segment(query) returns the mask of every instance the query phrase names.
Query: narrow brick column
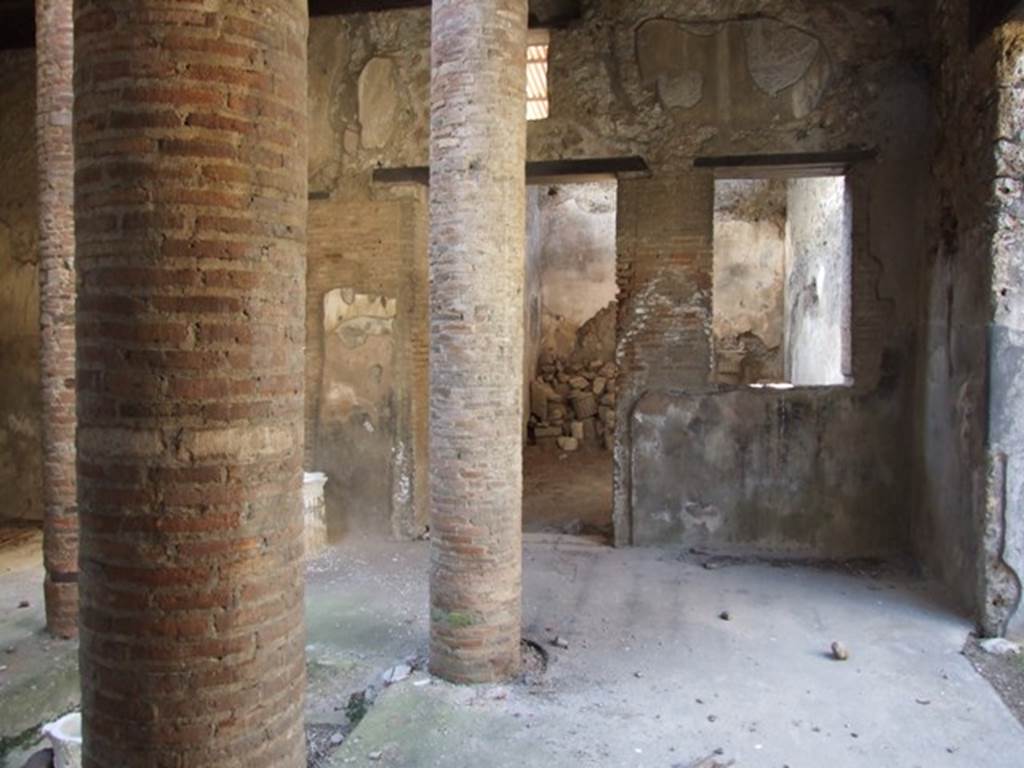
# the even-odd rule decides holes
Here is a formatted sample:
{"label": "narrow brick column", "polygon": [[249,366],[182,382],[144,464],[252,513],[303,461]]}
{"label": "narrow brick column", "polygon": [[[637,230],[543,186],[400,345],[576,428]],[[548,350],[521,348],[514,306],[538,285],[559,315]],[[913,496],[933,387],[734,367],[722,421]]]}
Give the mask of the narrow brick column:
{"label": "narrow brick column", "polygon": [[482,683],[517,675],[520,663],[521,615],[521,523],[522,477],[521,441],[525,227],[525,56],[527,41],[527,0],[435,0],[433,4],[430,232],[431,324],[430,371],[430,489],[432,531],[431,607],[431,668],[433,673],[455,683]]}
{"label": "narrow brick column", "polygon": [[80,293],[78,304],[79,507],[81,527],[81,666],[86,768],[297,768],[305,765],[303,725],[304,661],[301,483],[306,196],[306,0],[76,0],[75,89],[76,215]]}
{"label": "narrow brick column", "polygon": [[43,415],[44,531],[45,597],[48,632],[58,637],[69,638],[77,634],[78,606],[78,522],[76,508],[75,443],[76,415],[75,388],[75,297],[72,114],[73,43],[72,0],[36,0],[37,109],[36,135],[39,191],[41,372]]}

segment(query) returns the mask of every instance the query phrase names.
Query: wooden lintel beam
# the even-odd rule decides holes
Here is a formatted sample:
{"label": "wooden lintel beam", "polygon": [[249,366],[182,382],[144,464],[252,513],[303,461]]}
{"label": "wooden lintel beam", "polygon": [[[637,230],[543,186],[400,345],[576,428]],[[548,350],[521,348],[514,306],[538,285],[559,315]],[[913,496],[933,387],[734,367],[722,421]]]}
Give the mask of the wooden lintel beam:
{"label": "wooden lintel beam", "polygon": [[854,164],[871,160],[877,156],[877,149],[857,148],[829,152],[714,156],[702,156],[694,159],[693,167],[712,170],[720,176],[736,177],[764,175],[827,175],[844,172]]}
{"label": "wooden lintel beam", "polygon": [[[648,164],[642,157],[632,156],[630,157],[596,158],[528,162],[526,166],[527,183],[537,183],[565,181],[583,181],[596,178],[614,178],[624,174],[646,174],[650,172]],[[398,168],[376,168],[373,173],[373,182],[381,184],[429,184],[429,168],[424,165]]]}
{"label": "wooden lintel beam", "polygon": [[431,0],[309,0],[309,12],[311,17],[365,13],[425,7],[431,6]]}

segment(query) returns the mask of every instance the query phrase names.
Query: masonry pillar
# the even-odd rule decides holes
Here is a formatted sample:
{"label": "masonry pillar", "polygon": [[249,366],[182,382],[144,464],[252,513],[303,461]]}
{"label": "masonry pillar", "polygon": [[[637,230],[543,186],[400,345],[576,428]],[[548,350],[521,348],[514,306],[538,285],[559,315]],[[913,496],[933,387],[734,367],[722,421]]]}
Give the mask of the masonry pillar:
{"label": "masonry pillar", "polygon": [[75,298],[72,117],[73,33],[71,0],[36,0],[37,111],[36,136],[38,173],[40,258],[40,315],[41,337],[40,362],[42,387],[45,601],[48,632],[58,637],[69,638],[77,633],[78,605],[78,524],[76,506],[75,445],[76,414],[75,391]]}
{"label": "masonry pillar", "polygon": [[525,183],[527,0],[435,0],[433,4],[430,235],[431,320],[430,377],[431,623],[431,671],[455,683],[483,683],[511,677],[519,670],[521,629],[521,568],[523,299],[525,260]]}
{"label": "masonry pillar", "polygon": [[297,768],[305,765],[303,724],[304,662],[301,482],[306,198],[306,0],[76,0],[75,86],[76,218],[80,291],[78,305],[79,508],[81,527],[81,666],[86,768],[133,768]]}

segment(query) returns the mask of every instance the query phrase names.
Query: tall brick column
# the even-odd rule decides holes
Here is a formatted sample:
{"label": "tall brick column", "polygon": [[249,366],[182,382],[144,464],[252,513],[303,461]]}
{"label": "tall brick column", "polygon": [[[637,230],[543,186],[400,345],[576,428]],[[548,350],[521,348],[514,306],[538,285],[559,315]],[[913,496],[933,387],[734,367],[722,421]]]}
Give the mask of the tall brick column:
{"label": "tall brick column", "polygon": [[86,767],[90,768],[297,768],[305,765],[303,724],[304,662],[301,483],[306,199],[306,0],[76,0],[76,214],[80,292],[78,304],[79,507],[81,527],[81,667]]}
{"label": "tall brick column", "polygon": [[456,684],[488,682],[515,676],[520,666],[521,613],[522,393],[525,226],[525,193],[527,0],[433,0],[430,231],[430,491],[432,534],[431,604],[431,670]]}
{"label": "tall brick column", "polygon": [[39,191],[41,371],[43,414],[44,529],[45,597],[48,632],[68,639],[77,633],[78,607],[78,522],[76,508],[75,443],[76,415],[75,388],[75,250],[73,196],[74,168],[72,137],[72,111],[73,43],[72,0],[36,0],[37,109],[36,135]]}

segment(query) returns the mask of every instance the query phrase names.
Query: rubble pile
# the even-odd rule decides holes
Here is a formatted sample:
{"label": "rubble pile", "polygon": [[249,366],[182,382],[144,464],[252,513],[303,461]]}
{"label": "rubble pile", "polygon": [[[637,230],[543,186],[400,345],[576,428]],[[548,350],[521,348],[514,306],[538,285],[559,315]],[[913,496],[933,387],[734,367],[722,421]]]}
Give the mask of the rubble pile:
{"label": "rubble pile", "polygon": [[539,445],[553,445],[564,451],[576,451],[587,445],[612,449],[614,438],[615,411],[619,370],[616,364],[599,360],[583,365],[541,355],[538,368],[539,376],[531,383],[529,432],[534,442]]}

